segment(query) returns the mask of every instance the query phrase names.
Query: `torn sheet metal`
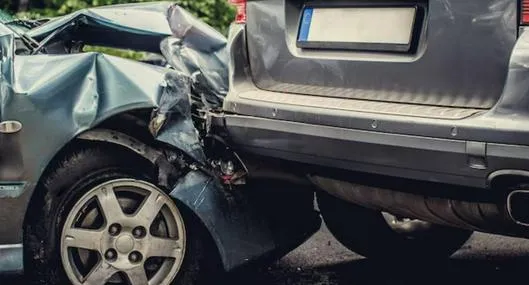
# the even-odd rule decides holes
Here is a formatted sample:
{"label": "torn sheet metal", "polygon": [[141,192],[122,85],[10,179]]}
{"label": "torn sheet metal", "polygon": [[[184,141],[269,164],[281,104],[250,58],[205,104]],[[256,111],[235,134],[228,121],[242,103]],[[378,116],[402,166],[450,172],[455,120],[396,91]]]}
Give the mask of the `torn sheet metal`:
{"label": "torn sheet metal", "polygon": [[[173,36],[164,40],[161,45],[162,54],[166,57],[173,68],[191,76],[196,84],[201,86],[201,91],[209,91],[205,96],[213,95],[217,96],[221,100],[227,94],[228,88],[228,60],[229,56],[227,48],[227,42],[226,38],[213,28],[195,18],[185,10],[178,6],[174,5],[168,9],[168,20]],[[206,98],[214,101],[214,98]]]}
{"label": "torn sheet metal", "polygon": [[[217,179],[210,177],[199,171],[191,171],[178,181],[170,195],[182,202],[193,212],[202,214],[201,219],[204,225],[208,228],[218,248],[224,267],[228,271],[264,256],[271,258],[283,255],[300,244],[320,228],[321,220],[318,213],[313,210],[314,197],[311,191],[285,181],[274,185],[273,179],[256,180],[242,192],[234,191],[225,191],[219,183]],[[269,205],[274,205],[272,210]]]}
{"label": "torn sheet metal", "polygon": [[165,74],[163,84],[163,88],[154,117],[151,122],[150,128],[152,133],[156,136],[157,140],[176,146],[200,163],[205,163],[206,159],[199,136],[198,132],[195,127],[191,115],[191,104],[190,100],[191,88],[191,79],[184,74],[174,71],[170,71]]}
{"label": "torn sheet metal", "polygon": [[208,229],[216,229],[222,231],[221,233],[215,231],[211,233],[218,246],[225,269],[231,269],[237,267],[246,262],[254,259],[260,256],[265,252],[270,252],[276,248],[272,234],[263,220],[260,220],[252,215],[247,209],[240,209],[242,203],[234,201],[230,204],[230,200],[235,198],[226,198],[227,193],[221,190],[222,186],[215,179],[204,174],[198,171],[191,171],[178,182],[170,195],[186,204],[193,212],[204,213],[201,219]]}
{"label": "torn sheet metal", "polygon": [[[211,109],[220,108],[228,89],[228,62],[227,39],[216,30],[199,20],[177,5],[171,5],[167,11],[167,20],[173,35],[163,40],[160,45],[161,52],[175,71],[167,74],[166,79],[169,88],[175,91],[163,93],[159,107],[151,124],[151,131],[159,135],[158,140],[175,145],[175,141],[198,161],[205,162],[205,157],[201,147],[194,143],[190,144],[185,142],[195,142],[194,138],[187,138],[193,134],[194,126],[189,120],[168,120],[167,116],[173,114],[191,116],[191,109]],[[172,122],[172,126],[166,126],[165,132],[159,133],[159,129],[166,121]],[[187,93],[189,101],[182,99],[187,95],[182,90],[191,90]],[[175,100],[175,96],[181,98]],[[187,130],[182,132],[176,130]]]}

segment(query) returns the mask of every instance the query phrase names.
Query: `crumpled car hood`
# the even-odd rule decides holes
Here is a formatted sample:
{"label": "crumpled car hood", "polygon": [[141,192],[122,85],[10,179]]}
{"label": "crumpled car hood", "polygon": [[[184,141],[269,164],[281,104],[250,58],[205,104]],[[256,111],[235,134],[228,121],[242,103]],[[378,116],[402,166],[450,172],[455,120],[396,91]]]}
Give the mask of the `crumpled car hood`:
{"label": "crumpled car hood", "polygon": [[[204,162],[205,158],[199,136],[191,117],[191,103],[196,102],[210,102],[207,107],[219,107],[227,90],[227,62],[226,39],[221,34],[180,7],[168,2],[150,3],[109,6],[82,10],[54,20],[28,32],[29,36],[41,41],[48,37],[61,37],[63,32],[69,39],[84,38],[90,43],[92,37],[101,43],[111,46],[115,43],[137,49],[137,43],[148,41],[147,47],[156,46],[158,53],[163,53],[172,68],[164,68],[99,53],[84,53],[60,55],[14,55],[13,48],[14,35],[7,27],[0,25],[0,47],[2,51],[0,90],[0,119],[5,120],[15,119],[23,121],[25,140],[31,142],[34,135],[44,136],[45,144],[24,143],[24,153],[34,154],[24,159],[26,165],[41,165],[34,170],[42,169],[51,159],[56,150],[80,133],[115,115],[128,110],[152,108],[154,126],[152,130],[157,139],[177,147],[199,162]],[[55,126],[45,133],[36,128],[43,124]],[[74,23],[75,29],[63,28]],[[32,173],[34,180],[41,173]],[[201,88],[201,92],[191,92],[196,88]],[[147,20],[137,21],[138,17]]]}
{"label": "crumpled car hood", "polygon": [[[167,21],[166,15],[168,8],[173,4],[169,2],[158,2],[154,3],[129,4],[105,6],[80,10],[68,15],[56,18],[28,32],[28,35],[38,40],[42,39],[61,27],[70,23],[76,19],[81,18],[86,18],[88,23],[97,29],[101,31],[108,29],[148,35],[155,35],[170,36],[172,34]],[[145,19],[140,21],[137,19]]]}

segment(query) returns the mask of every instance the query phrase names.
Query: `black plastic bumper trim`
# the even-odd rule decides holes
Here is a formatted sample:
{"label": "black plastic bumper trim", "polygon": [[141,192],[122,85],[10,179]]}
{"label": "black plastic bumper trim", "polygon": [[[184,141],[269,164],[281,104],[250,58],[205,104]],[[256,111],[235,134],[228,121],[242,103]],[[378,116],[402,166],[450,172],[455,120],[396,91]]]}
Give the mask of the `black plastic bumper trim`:
{"label": "black plastic bumper trim", "polygon": [[504,169],[529,170],[529,146],[494,144],[487,144],[485,158],[488,166],[476,170],[468,158],[473,156],[467,152],[468,141],[375,132],[341,128],[248,116],[234,115],[226,115],[225,124],[232,141],[238,149],[261,155],[326,167],[434,182],[482,188],[488,187],[488,178],[491,173]]}

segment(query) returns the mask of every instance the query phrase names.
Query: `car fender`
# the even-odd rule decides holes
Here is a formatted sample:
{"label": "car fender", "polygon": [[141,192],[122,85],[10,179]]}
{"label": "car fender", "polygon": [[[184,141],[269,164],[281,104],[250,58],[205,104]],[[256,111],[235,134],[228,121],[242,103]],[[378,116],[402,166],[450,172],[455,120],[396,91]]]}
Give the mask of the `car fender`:
{"label": "car fender", "polygon": [[[250,260],[255,259],[277,248],[267,223],[249,211],[252,207],[244,206],[244,200],[235,200],[216,179],[198,170],[185,174],[172,188],[170,196],[191,211],[198,218],[208,231],[218,250],[220,258],[225,269],[230,270]],[[77,139],[110,143],[126,148],[143,157],[159,168],[159,172],[172,171],[168,163],[161,163],[165,158],[164,153],[130,136],[117,131],[104,129],[93,129],[79,135]]]}

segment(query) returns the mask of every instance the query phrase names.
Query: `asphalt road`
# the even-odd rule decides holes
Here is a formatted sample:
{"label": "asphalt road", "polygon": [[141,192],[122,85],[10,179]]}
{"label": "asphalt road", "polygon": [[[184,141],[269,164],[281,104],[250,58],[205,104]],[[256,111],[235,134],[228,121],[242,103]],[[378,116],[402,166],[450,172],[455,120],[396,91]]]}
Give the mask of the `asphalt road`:
{"label": "asphalt road", "polygon": [[[228,276],[226,280],[218,284],[245,285],[304,285],[308,284],[321,285],[354,285],[389,284],[394,285],[407,284],[478,284],[482,285],[515,284],[526,281],[529,267],[529,240],[517,239],[478,233],[474,235],[468,243],[449,260],[438,264],[423,264],[419,267],[407,267],[403,268],[397,264],[391,265],[380,265],[348,251],[343,248],[324,227],[319,233],[297,249],[279,261],[269,266],[239,272]],[[0,278],[0,284],[26,284],[21,277]]]}
{"label": "asphalt road", "polygon": [[529,268],[529,240],[519,239],[479,233],[474,234],[469,242],[450,259],[438,264],[430,264],[426,263],[419,267],[403,267],[398,264],[388,265],[381,265],[350,252],[342,247],[325,228],[304,244],[278,262],[265,269],[255,272],[247,273],[234,284],[271,285],[299,285],[303,284],[326,285],[354,285],[389,284],[393,285],[408,284],[477,284],[482,285],[517,284],[522,281],[527,282],[527,272]]}

